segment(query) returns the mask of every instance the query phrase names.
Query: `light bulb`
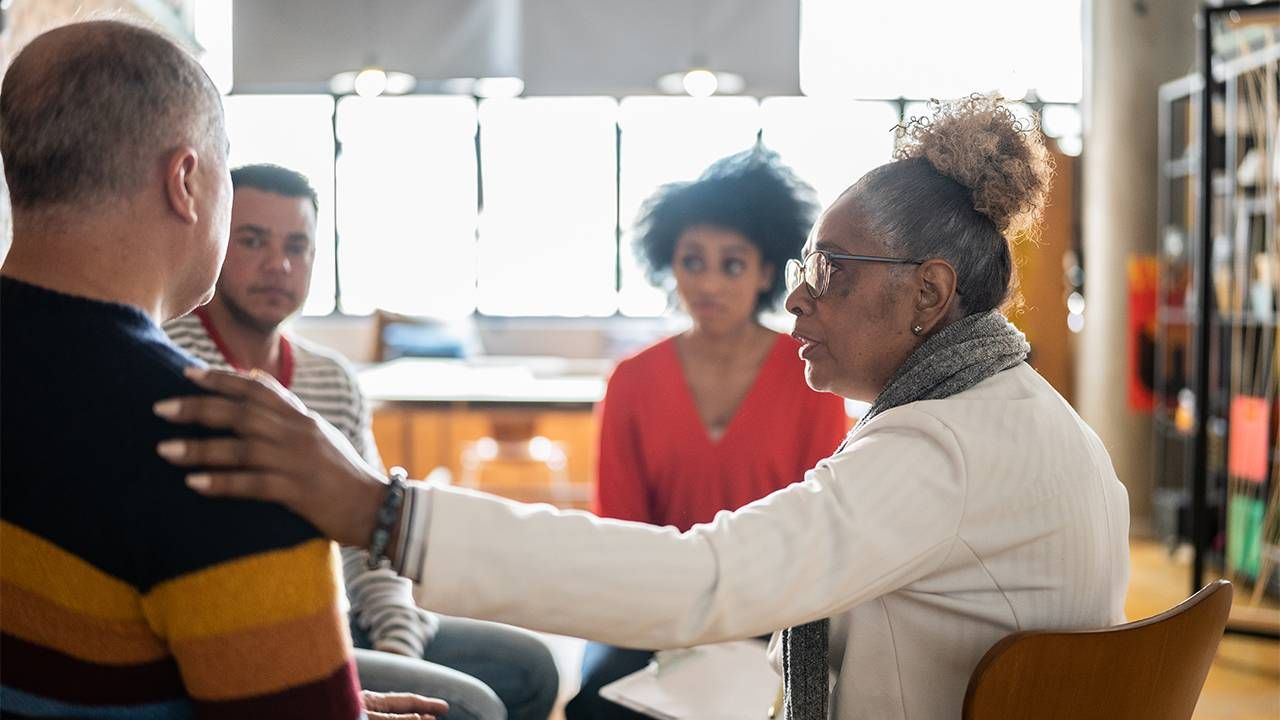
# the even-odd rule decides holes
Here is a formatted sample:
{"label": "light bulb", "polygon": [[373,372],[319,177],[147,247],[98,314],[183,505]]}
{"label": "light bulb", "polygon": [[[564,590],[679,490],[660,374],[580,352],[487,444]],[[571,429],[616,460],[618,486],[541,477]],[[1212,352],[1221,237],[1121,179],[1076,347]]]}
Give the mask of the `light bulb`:
{"label": "light bulb", "polygon": [[517,77],[486,77],[475,80],[472,91],[475,96],[483,98],[511,98],[518,97],[524,90],[524,81]]}
{"label": "light bulb", "polygon": [[684,75],[683,82],[684,89],[691,97],[709,97],[715,94],[718,87],[718,81],[715,74],[705,69],[696,69],[688,72]]}
{"label": "light bulb", "polygon": [[387,74],[380,68],[368,68],[358,73],[354,82],[354,88],[357,95],[368,98],[380,96],[387,88]]}

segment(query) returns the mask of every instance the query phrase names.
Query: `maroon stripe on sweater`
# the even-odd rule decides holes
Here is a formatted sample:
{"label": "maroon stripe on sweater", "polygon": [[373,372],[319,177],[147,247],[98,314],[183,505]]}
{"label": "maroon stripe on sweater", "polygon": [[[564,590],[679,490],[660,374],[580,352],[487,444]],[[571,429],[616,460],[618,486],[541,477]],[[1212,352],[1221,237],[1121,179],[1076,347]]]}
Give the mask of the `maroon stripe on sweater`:
{"label": "maroon stripe on sweater", "polygon": [[275,693],[243,699],[224,701],[196,701],[196,715],[203,720],[238,720],[250,717],[275,718],[295,718],[311,720],[326,720],[330,719],[355,720],[363,713],[354,662],[350,660],[326,678]]}
{"label": "maroon stripe on sweater", "polygon": [[56,700],[85,705],[129,705],[165,702],[186,697],[178,669],[172,657],[144,664],[120,665],[105,665],[78,659],[60,652],[22,640],[6,633],[0,633],[0,683],[9,688]]}

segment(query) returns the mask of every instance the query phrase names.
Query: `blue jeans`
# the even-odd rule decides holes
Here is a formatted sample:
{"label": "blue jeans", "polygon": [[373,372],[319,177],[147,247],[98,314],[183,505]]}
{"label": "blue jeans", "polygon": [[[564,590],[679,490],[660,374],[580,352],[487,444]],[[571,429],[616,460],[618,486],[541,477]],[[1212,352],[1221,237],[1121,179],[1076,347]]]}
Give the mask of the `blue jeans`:
{"label": "blue jeans", "polygon": [[655,654],[651,651],[627,649],[589,641],[584,652],[581,687],[578,693],[568,704],[565,709],[566,720],[647,720],[645,716],[599,696],[600,688],[618,679],[644,668]]}
{"label": "blue jeans", "polygon": [[504,720],[508,717],[505,707],[493,690],[475,678],[452,669],[422,660],[392,653],[356,648],[355,657],[360,683],[364,689],[380,692],[406,692],[445,700],[449,703],[448,720]]}
{"label": "blue jeans", "polygon": [[559,675],[549,649],[535,635],[509,626],[441,615],[439,628],[420,660],[371,650],[371,644],[366,633],[352,623],[353,641],[357,648],[356,660],[362,687],[379,692],[411,692],[443,699],[450,703],[449,720],[546,720],[554,704],[559,688]]}

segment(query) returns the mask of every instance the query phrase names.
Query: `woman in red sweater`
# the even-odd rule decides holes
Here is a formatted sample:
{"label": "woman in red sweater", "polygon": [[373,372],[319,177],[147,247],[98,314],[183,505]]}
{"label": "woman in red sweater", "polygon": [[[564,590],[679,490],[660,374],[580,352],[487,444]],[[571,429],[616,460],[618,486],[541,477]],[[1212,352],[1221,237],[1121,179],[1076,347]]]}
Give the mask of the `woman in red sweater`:
{"label": "woman in red sweater", "polygon": [[[814,392],[806,385],[796,340],[763,327],[758,317],[783,297],[785,261],[799,255],[816,212],[810,190],[769,152],[757,149],[719,160],[694,182],[665,185],[641,209],[638,250],[653,282],[674,280],[676,293],[693,326],[621,362],[612,374],[603,404],[595,512],[602,516],[687,529],[712,519],[720,510],[734,510],[798,480],[837,446],[848,426],[842,397]],[[599,697],[599,688],[646,665],[653,652],[589,643],[584,659],[582,688],[566,709],[567,720],[643,717]]]}

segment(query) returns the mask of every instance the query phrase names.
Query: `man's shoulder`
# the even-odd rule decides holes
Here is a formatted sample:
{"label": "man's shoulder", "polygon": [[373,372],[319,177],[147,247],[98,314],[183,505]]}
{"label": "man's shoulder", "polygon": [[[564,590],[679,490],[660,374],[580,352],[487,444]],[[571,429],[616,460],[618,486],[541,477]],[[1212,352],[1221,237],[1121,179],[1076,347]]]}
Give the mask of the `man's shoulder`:
{"label": "man's shoulder", "polygon": [[360,405],[363,401],[355,369],[343,355],[335,350],[289,334],[288,339],[294,352],[294,370],[290,389],[310,407],[315,403],[322,406],[343,405]]}
{"label": "man's shoulder", "polygon": [[172,343],[188,354],[211,366],[224,368],[229,367],[216,343],[198,317],[194,313],[166,322],[162,327]]}
{"label": "man's shoulder", "polygon": [[321,537],[316,529],[300,517],[277,505],[264,502],[207,498],[190,491],[179,478],[165,487],[152,486],[157,495],[144,514],[151,529],[143,534],[149,539],[142,547],[136,582],[143,592],[163,582],[228,563],[286,553],[301,544]]}
{"label": "man's shoulder", "polygon": [[[122,339],[109,353],[82,358],[76,373],[61,365],[47,369],[38,383],[5,383],[4,410],[28,421],[4,424],[4,518],[18,522],[115,577],[144,589],[177,576],[236,558],[288,547],[319,536],[314,528],[283,508],[263,503],[207,499],[185,487],[186,471],[163,460],[156,452],[157,442],[177,438],[207,437],[213,432],[196,426],[169,424],[156,416],[151,407],[159,400],[205,393],[182,373],[199,362],[175,347],[157,330],[153,335]],[[62,458],[49,437],[73,443],[75,452]]]}
{"label": "man's shoulder", "polygon": [[197,342],[206,341],[213,343],[199,318],[194,314],[188,314],[163,323],[162,328],[172,341],[181,346]]}
{"label": "man's shoulder", "polygon": [[295,353],[295,363],[298,369],[304,368],[316,371],[323,371],[348,377],[354,381],[355,371],[349,360],[342,354],[336,350],[299,336],[294,333],[285,334]]}
{"label": "man's shoulder", "polygon": [[172,337],[175,333],[187,331],[198,331],[200,335],[205,335],[203,324],[195,312],[192,312],[164,322],[161,327]]}
{"label": "man's shoulder", "polygon": [[41,391],[78,396],[73,405],[81,406],[78,415],[87,420],[102,414],[118,416],[143,407],[149,416],[151,403],[169,397],[204,393],[183,374],[189,367],[204,367],[204,363],[192,353],[177,345],[157,326],[146,328],[133,328],[81,338],[74,353],[65,352],[65,347],[51,348],[28,347],[6,353],[6,360],[17,360],[31,372],[30,380],[38,376],[59,378]]}
{"label": "man's shoulder", "polygon": [[193,367],[204,368],[211,363],[194,350],[180,346],[158,331],[152,336],[138,339],[119,358],[120,365],[130,367],[133,371],[120,373],[121,390],[146,403],[146,410],[150,413],[150,404],[170,397],[207,394],[205,390],[194,384],[185,374],[186,370]]}

